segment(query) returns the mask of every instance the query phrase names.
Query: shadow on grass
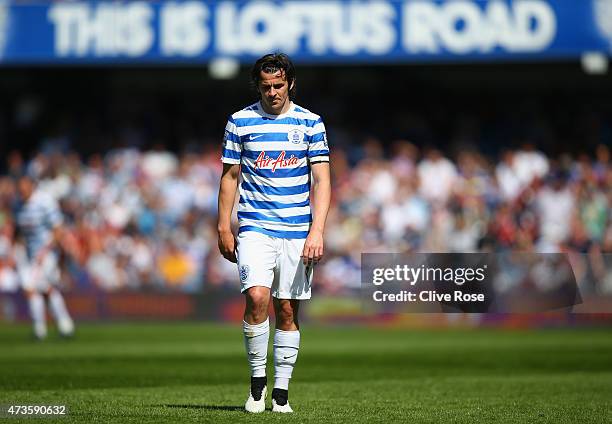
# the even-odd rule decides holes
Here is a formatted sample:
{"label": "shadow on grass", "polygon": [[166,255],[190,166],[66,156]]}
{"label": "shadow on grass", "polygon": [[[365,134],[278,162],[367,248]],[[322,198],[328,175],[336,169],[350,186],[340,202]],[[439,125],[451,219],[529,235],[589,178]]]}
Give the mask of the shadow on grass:
{"label": "shadow on grass", "polygon": [[244,411],[244,406],[234,406],[212,405],[186,404],[165,404],[163,405],[155,405],[157,406],[161,406],[169,408],[190,409],[218,410],[221,411]]}

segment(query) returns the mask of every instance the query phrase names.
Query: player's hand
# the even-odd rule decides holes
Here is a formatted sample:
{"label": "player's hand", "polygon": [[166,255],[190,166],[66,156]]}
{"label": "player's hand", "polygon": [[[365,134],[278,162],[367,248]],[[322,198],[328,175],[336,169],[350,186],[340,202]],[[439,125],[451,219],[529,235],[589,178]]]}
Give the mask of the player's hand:
{"label": "player's hand", "polygon": [[314,265],[320,261],[323,255],[324,251],[323,236],[322,232],[316,231],[311,231],[308,235],[304,245],[303,251],[301,256],[304,265],[309,266]]}
{"label": "player's hand", "polygon": [[223,231],[218,233],[218,244],[220,251],[224,258],[230,261],[230,262],[237,263],[236,250],[236,240],[233,233],[230,231]]}
{"label": "player's hand", "polygon": [[46,257],[49,253],[51,249],[47,246],[44,247],[44,248],[39,251],[34,260],[36,265],[41,266],[44,261]]}

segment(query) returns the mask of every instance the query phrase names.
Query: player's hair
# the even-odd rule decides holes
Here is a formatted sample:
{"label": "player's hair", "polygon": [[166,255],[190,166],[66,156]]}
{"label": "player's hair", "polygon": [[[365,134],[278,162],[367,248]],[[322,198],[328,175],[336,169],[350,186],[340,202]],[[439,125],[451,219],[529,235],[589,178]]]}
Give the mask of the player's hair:
{"label": "player's hair", "polygon": [[281,70],[290,87],[293,85],[289,92],[289,98],[293,100],[296,91],[295,82],[295,68],[289,56],[283,53],[271,53],[263,56],[256,61],[251,70],[251,82],[254,89],[259,95],[258,86],[260,79],[260,75],[262,71],[269,74],[273,74]]}

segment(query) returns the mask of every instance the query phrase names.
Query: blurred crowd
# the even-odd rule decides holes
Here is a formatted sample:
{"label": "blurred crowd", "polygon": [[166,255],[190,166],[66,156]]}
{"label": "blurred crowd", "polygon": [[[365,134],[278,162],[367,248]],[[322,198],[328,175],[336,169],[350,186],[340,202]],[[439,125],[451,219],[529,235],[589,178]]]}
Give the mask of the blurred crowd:
{"label": "blurred crowd", "polygon": [[[332,147],[333,200],[326,229],[326,259],[318,265],[314,290],[336,294],[359,288],[361,252],[489,252],[500,251],[580,253],[592,266],[604,262],[605,253],[612,253],[612,170],[609,147],[601,145],[587,155],[548,157],[528,143],[517,149],[507,150],[494,158],[466,148],[450,159],[443,150],[432,147],[420,148],[403,139],[386,145],[374,137],[351,150]],[[73,249],[62,257],[63,282],[69,290],[172,290],[195,293],[213,289],[238,290],[237,266],[221,258],[217,247],[216,224],[217,193],[221,169],[219,146],[208,145],[197,151],[176,155],[166,150],[118,149],[82,160],[80,155],[48,150],[27,160],[15,151],[7,156],[6,174],[0,177],[0,288],[10,291],[19,287],[13,254],[20,241],[15,238],[14,213],[19,201],[14,178],[25,173],[35,176],[41,188],[57,198],[64,215],[64,227]],[[597,278],[600,290],[612,294],[612,276]]]}

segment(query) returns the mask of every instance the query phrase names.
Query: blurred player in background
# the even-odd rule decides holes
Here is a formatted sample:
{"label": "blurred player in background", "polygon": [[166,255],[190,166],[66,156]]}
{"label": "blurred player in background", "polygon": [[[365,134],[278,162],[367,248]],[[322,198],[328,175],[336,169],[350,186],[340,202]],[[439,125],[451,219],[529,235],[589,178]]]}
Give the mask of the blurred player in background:
{"label": "blurred player in background", "polygon": [[[269,334],[268,305],[272,294],[276,318],[274,341],[275,380],[272,395],[272,411],[277,412],[293,412],[288,402],[288,386],[297,357],[300,341],[298,314],[300,300],[310,298],[313,267],[323,256],[323,233],[330,202],[331,191],[328,148],[324,124],[319,116],[293,103],[292,99],[295,91],[295,69],[289,58],[283,54],[270,54],[259,59],[252,69],[251,78],[261,100],[232,115],[226,126],[222,159],[224,166],[220,184],[218,222],[219,246],[223,257],[238,264],[242,292],[246,301],[243,326],[245,345],[251,370],[251,391],[244,408],[249,412],[264,412],[267,389],[266,365]],[[239,233],[237,240],[231,230],[230,223],[239,178],[240,182],[238,211]],[[310,205],[310,173],[314,179],[312,216]]]}
{"label": "blurred player in background", "polygon": [[21,176],[18,181],[18,189],[20,196],[21,204],[16,216],[19,237],[23,240],[25,250],[18,259],[18,268],[22,286],[28,301],[35,338],[42,340],[47,336],[45,298],[46,298],[61,335],[70,337],[74,331],[74,325],[58,287],[60,280],[60,272],[58,264],[58,254],[56,250],[62,244],[62,225],[63,219],[59,206],[54,198],[36,186],[36,182],[29,176]]}

